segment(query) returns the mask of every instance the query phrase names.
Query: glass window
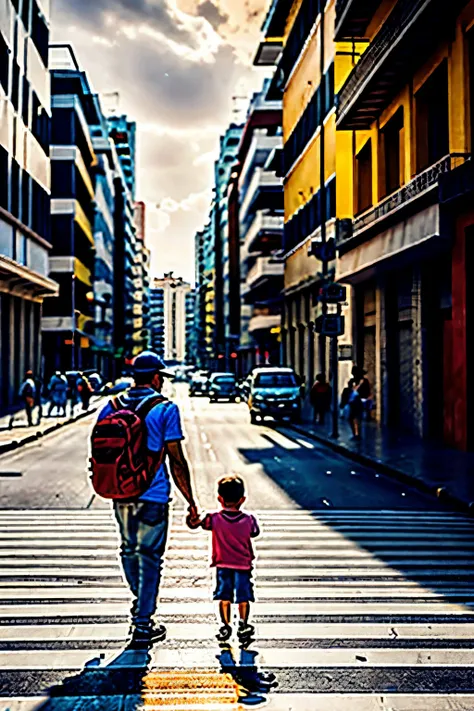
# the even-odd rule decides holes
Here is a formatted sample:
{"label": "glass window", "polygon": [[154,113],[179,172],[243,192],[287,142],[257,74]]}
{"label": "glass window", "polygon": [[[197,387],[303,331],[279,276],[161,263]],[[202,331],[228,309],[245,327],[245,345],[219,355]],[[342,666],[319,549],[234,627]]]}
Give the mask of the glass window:
{"label": "glass window", "polygon": [[448,82],[448,67],[446,59],[432,74],[416,95],[416,142],[417,170],[422,171],[440,160],[449,154],[449,105]]}
{"label": "glass window", "polygon": [[401,107],[385,126],[381,133],[382,154],[381,169],[381,194],[385,196],[389,195],[399,189],[403,181],[404,161],[403,163],[404,149],[402,137],[403,136],[404,120],[403,108]]}
{"label": "glass window", "polygon": [[46,68],[48,65],[49,32],[48,25],[44,16],[40,10],[36,0],[33,0],[32,30],[31,33],[32,39],[40,55]]}
{"label": "glass window", "polygon": [[8,92],[9,68],[10,64],[9,57],[9,50],[1,32],[0,33],[0,83],[6,95]]}
{"label": "glass window", "polygon": [[267,373],[257,375],[255,382],[255,387],[262,388],[270,388],[297,387],[297,383],[295,377],[292,373]]}
{"label": "glass window", "polygon": [[357,155],[355,163],[355,203],[355,215],[363,212],[372,206],[373,202],[372,197],[372,153],[371,140],[369,140]]}

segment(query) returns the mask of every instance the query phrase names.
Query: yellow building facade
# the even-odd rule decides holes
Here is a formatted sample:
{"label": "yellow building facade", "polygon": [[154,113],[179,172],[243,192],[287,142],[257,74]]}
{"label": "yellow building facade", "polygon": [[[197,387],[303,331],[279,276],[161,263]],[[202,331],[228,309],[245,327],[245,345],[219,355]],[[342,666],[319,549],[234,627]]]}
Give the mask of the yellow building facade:
{"label": "yellow building facade", "polygon": [[356,361],[369,372],[378,421],[418,436],[441,438],[447,443],[466,449],[471,419],[465,403],[469,385],[469,288],[466,280],[474,206],[472,168],[474,109],[474,2],[425,3],[418,0],[387,0],[361,3],[356,0],[340,0],[335,21],[335,40],[349,74],[339,77],[336,144],[342,139],[347,150],[336,154],[338,189],[344,184],[344,207],[338,202],[340,221],[337,232],[337,278],[353,289],[352,317]]}
{"label": "yellow building facade", "polygon": [[[352,68],[352,56],[339,55],[335,42],[336,0],[274,0],[264,26],[264,38],[258,52],[256,63],[262,65],[275,63],[276,67],[272,90],[283,95],[285,233],[284,245],[285,257],[284,316],[282,326],[282,345],[284,362],[292,367],[308,383],[312,383],[317,372],[325,372],[329,375],[334,366],[329,357],[329,343],[315,333],[315,321],[321,313],[320,295],[322,264],[315,256],[315,248],[322,241],[335,239],[337,217],[350,217],[352,208],[350,175],[346,170],[342,173],[340,189],[336,175],[339,167],[350,163],[352,148],[350,137],[336,131],[336,95]],[[350,347],[352,340],[351,318],[349,310],[346,316],[346,333],[340,340],[341,345]],[[351,366],[350,357],[340,371],[342,378],[348,375]]]}

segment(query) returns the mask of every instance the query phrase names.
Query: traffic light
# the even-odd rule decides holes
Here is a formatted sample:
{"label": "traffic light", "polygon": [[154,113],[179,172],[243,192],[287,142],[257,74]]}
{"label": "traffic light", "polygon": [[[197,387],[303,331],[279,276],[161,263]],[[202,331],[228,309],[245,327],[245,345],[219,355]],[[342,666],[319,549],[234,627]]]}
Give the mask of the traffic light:
{"label": "traffic light", "polygon": [[328,314],[317,317],[315,326],[317,333],[325,336],[334,337],[343,335],[345,330],[345,320],[343,316],[335,314]]}
{"label": "traffic light", "polygon": [[329,283],[322,287],[320,291],[320,302],[328,304],[337,304],[346,303],[347,293],[346,287],[342,285],[335,283]]}

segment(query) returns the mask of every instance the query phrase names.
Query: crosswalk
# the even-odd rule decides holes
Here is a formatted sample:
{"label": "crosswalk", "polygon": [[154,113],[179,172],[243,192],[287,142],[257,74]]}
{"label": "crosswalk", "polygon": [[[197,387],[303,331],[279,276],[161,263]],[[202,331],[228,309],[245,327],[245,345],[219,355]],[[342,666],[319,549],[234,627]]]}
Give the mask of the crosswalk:
{"label": "crosswalk", "polygon": [[256,511],[264,532],[257,544],[256,591],[253,619],[257,628],[257,640],[248,650],[220,649],[214,639],[216,629],[207,533],[187,531],[181,511],[174,511],[159,613],[168,630],[168,640],[147,653],[125,651],[130,600],[117,559],[117,532],[111,511],[100,509],[83,511],[0,511],[0,711],[62,711],[72,709],[119,711],[160,711],[171,708],[180,711],[235,711],[255,704],[277,711],[474,710],[474,525],[462,515],[441,512],[321,510]]}

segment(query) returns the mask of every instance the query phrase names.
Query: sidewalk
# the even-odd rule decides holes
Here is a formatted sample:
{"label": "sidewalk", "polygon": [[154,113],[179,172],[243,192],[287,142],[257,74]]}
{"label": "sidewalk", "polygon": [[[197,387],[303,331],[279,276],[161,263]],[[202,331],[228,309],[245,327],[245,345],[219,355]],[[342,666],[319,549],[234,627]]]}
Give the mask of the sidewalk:
{"label": "sidewalk", "polygon": [[[19,411],[15,416],[14,425],[12,429],[9,428],[11,415],[6,415],[0,418],[0,455],[14,450],[20,447],[30,443],[67,425],[71,424],[96,411],[98,399],[94,398],[88,411],[84,412],[81,405],[76,405],[72,416],[68,405],[67,417],[43,417],[40,424],[36,424],[31,427],[28,426],[24,411]],[[36,422],[38,414],[38,408],[34,408],[33,419]],[[49,401],[43,405],[43,413],[48,412]]]}
{"label": "sidewalk", "polygon": [[299,425],[292,425],[293,429],[325,444],[341,454],[426,492],[439,497],[459,509],[474,513],[474,453],[467,453],[437,446],[432,442],[423,441],[385,429],[372,422],[364,422],[362,428],[362,442],[353,442],[349,424],[346,420],[340,419],[340,437],[335,441],[331,436],[332,424],[328,415],[327,423],[323,426],[305,422]]}

